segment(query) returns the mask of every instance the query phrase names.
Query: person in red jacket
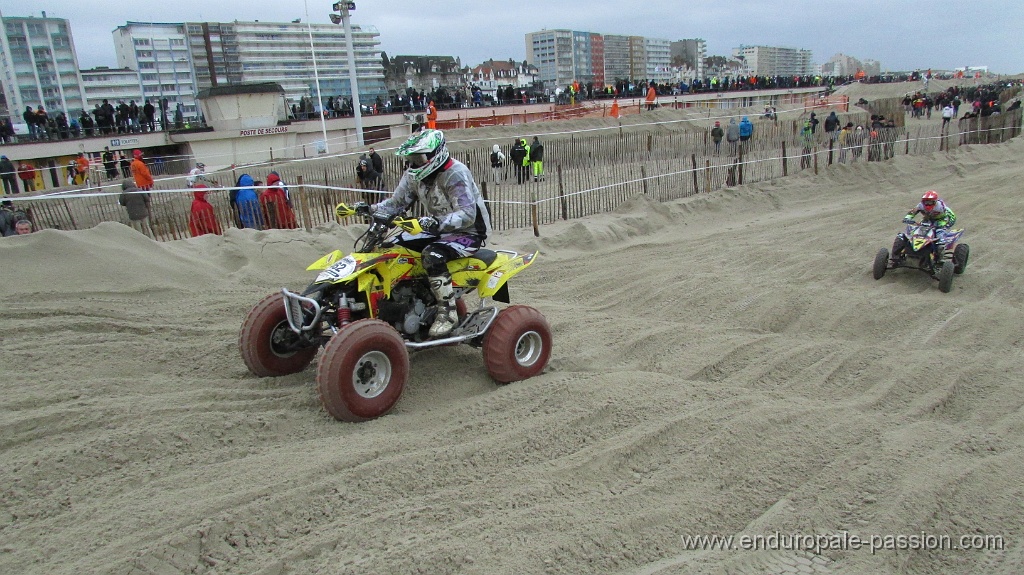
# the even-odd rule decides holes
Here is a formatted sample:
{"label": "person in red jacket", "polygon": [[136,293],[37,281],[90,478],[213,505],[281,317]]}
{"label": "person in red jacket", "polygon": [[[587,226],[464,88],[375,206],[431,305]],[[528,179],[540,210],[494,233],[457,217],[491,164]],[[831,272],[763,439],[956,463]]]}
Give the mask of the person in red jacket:
{"label": "person in red jacket", "polygon": [[266,179],[267,188],[260,197],[268,228],[287,229],[294,229],[298,227],[295,214],[291,206],[288,191],[277,172],[271,172]]}
{"label": "person in red jacket", "polygon": [[33,166],[23,161],[18,168],[18,177],[21,179],[23,187],[26,192],[30,192],[35,191],[36,170]]}
{"label": "person in red jacket", "polygon": [[222,235],[222,228],[216,218],[213,206],[206,200],[207,186],[200,183],[194,186],[194,199],[192,203],[188,224],[191,235],[195,237],[207,234],[213,234]]}

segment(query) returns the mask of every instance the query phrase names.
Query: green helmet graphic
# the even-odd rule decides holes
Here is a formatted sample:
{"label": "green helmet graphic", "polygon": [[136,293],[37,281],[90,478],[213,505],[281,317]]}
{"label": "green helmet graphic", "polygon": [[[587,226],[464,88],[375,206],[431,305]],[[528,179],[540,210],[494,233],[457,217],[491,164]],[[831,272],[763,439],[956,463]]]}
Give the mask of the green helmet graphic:
{"label": "green helmet graphic", "polygon": [[447,149],[443,131],[427,129],[412,136],[397,149],[396,155],[405,158],[409,163],[408,170],[416,180],[421,181],[434,173],[448,161],[450,155]]}

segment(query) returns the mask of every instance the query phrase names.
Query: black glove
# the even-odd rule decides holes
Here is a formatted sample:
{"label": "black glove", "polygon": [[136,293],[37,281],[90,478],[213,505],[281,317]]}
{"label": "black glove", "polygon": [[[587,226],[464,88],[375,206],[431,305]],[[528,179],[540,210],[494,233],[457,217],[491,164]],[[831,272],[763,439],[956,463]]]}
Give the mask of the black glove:
{"label": "black glove", "polygon": [[368,204],[364,202],[360,201],[353,204],[353,208],[356,214],[366,216],[370,215],[370,208]]}
{"label": "black glove", "polygon": [[438,235],[439,231],[439,225],[438,221],[434,218],[429,216],[419,218],[419,223],[423,231],[431,235]]}

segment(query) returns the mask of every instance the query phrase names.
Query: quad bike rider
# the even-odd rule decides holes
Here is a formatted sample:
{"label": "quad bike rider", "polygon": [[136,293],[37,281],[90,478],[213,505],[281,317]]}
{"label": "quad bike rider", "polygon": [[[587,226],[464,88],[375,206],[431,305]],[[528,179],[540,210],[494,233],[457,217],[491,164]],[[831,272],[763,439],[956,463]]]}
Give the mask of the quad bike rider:
{"label": "quad bike rider", "polygon": [[[928,222],[933,224],[939,237],[939,243],[941,248],[942,240],[941,234],[950,229],[956,222],[956,215],[939,197],[936,191],[930,190],[924,193],[919,204],[909,211],[903,219],[904,224],[916,224],[915,218],[916,214],[922,214],[922,222]],[[905,251],[908,239],[905,234],[900,233],[894,242],[891,258],[894,263],[900,263],[905,257]]]}
{"label": "quad bike rider", "polygon": [[[969,245],[960,242],[964,229],[951,229],[956,221],[956,215],[938,196],[935,191],[929,190],[923,195],[920,203],[907,213],[903,220],[907,230],[896,235],[892,248],[891,256],[888,249],[882,247],[876,254],[873,266],[873,277],[877,280],[882,278],[887,270],[905,267],[920,270],[939,282],[939,290],[947,294],[951,289],[953,276],[964,273],[969,255]],[[917,214],[923,214],[921,223],[914,220]]]}
{"label": "quad bike rider", "polygon": [[[428,129],[412,136],[395,153],[408,163],[408,168],[399,182],[392,196],[367,208],[370,215],[379,213],[391,217],[404,213],[418,200],[429,215],[421,218],[419,223],[425,233],[414,236],[405,232],[397,243],[422,253],[422,264],[428,275],[430,287],[437,302],[436,318],[429,331],[431,338],[447,335],[459,321],[453,296],[452,278],[446,265],[448,261],[474,254],[483,246],[490,230],[489,215],[482,196],[468,167],[450,156],[442,130]],[[364,211],[361,205],[356,210]]]}
{"label": "quad bike rider", "polygon": [[[488,213],[468,168],[449,157],[441,131],[431,130],[410,138],[398,151],[409,163],[392,199],[371,206],[338,204],[336,214],[342,219],[363,215],[370,221],[348,256],[336,249],[306,268],[319,273],[314,281],[298,294],[287,289],[265,297],[246,314],[239,336],[239,351],[250,372],[260,377],[281,376],[301,372],[318,355],[316,378],[319,397],[328,414],[343,421],[364,421],[387,414],[399,399],[410,374],[409,351],[461,344],[481,349],[488,374],[500,385],[540,375],[550,359],[552,342],[551,327],[539,311],[527,305],[494,306],[489,301],[510,304],[509,281],[536,261],[538,253],[519,254],[509,250],[482,249],[488,230]],[[416,218],[402,215],[417,199],[431,216]],[[480,299],[476,309],[470,310],[464,295]]]}

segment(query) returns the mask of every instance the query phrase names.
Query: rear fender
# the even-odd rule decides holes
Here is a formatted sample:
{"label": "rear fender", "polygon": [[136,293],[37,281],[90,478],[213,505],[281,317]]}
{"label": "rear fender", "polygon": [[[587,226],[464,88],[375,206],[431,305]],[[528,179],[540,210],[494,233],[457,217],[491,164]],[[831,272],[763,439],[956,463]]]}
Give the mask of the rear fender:
{"label": "rear fender", "polygon": [[533,263],[540,252],[535,252],[532,254],[519,255],[488,271],[478,286],[478,293],[480,298],[486,298],[493,297],[501,290],[502,290],[510,278],[514,276]]}

